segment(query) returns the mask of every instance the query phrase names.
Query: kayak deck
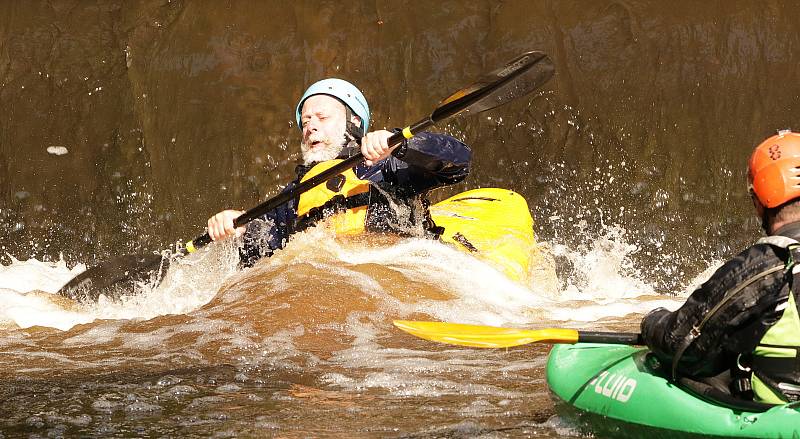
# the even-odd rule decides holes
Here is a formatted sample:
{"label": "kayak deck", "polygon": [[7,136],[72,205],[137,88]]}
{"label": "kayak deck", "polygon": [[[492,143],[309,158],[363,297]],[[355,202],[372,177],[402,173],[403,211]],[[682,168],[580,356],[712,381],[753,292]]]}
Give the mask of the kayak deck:
{"label": "kayak deck", "polygon": [[527,283],[531,274],[532,266],[537,263],[538,250],[533,230],[533,221],[526,200],[517,193],[506,189],[490,188],[482,188],[463,192],[431,206],[430,212],[435,225],[445,228],[439,239],[489,263],[510,278],[521,283]]}
{"label": "kayak deck", "polygon": [[800,437],[800,403],[775,406],[763,412],[728,407],[708,401],[666,379],[663,373],[664,368],[645,348],[619,345],[593,344],[580,343],[573,345],[555,345],[551,351],[546,370],[547,381],[552,393],[559,402],[559,414],[596,433],[600,432],[615,436],[640,437],[655,432],[657,437],[715,437],[782,438]]}

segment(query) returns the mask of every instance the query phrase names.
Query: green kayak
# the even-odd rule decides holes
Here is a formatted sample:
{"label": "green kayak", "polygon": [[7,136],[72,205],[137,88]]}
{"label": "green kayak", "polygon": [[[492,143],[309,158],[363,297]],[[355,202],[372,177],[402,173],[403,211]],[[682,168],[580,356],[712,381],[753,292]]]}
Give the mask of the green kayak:
{"label": "green kayak", "polygon": [[550,352],[546,370],[547,382],[557,400],[557,410],[560,416],[599,436],[626,437],[696,437],[800,438],[800,402],[777,406],[772,406],[735,399],[712,387],[698,382],[683,380],[677,385],[667,380],[663,370],[670,368],[660,364],[645,348],[619,345],[578,343],[573,345],[555,345]]}

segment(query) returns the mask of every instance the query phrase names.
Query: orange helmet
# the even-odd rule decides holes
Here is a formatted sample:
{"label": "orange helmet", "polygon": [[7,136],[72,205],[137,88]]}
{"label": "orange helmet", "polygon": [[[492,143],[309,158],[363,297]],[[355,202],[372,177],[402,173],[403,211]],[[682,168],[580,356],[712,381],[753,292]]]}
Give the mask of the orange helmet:
{"label": "orange helmet", "polygon": [[757,146],[749,161],[748,174],[749,189],[766,208],[773,208],[779,206],[800,196],[800,133],[796,133],[789,130],[780,130],[778,134],[767,139]]}

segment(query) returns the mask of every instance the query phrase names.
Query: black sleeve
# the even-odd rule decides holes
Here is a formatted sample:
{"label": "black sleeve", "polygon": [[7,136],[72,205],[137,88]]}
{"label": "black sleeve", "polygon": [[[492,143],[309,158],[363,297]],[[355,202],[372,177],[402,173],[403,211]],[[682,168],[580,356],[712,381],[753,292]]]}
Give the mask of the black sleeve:
{"label": "black sleeve", "polygon": [[470,167],[472,152],[465,144],[448,135],[425,132],[417,134],[396,150],[394,155],[387,160],[383,170],[386,180],[394,182],[411,189],[413,193],[421,193],[437,187],[454,184],[463,180],[467,177]]}
{"label": "black sleeve", "polygon": [[[710,316],[700,329],[700,334],[685,350],[679,361],[678,370],[682,375],[697,376],[713,376],[732,366],[738,354],[751,352],[769,328],[783,313],[776,310],[776,305],[788,297],[789,284],[783,261],[775,252],[782,250],[766,244],[757,244],[745,250],[718,269],[708,280],[695,290],[681,307],[674,312],[659,308],[645,316],[641,323],[642,338],[651,351],[670,366],[673,358],[685,342],[693,329],[698,327],[706,316]],[[718,305],[718,309],[709,314]]]}
{"label": "black sleeve", "polygon": [[[243,245],[239,251],[241,266],[248,267],[252,266],[259,258],[271,256],[275,250],[284,248],[289,237],[292,233],[292,227],[296,218],[296,200],[291,200],[272,211],[250,222],[243,237]],[[282,192],[292,190],[296,185],[293,181]]]}

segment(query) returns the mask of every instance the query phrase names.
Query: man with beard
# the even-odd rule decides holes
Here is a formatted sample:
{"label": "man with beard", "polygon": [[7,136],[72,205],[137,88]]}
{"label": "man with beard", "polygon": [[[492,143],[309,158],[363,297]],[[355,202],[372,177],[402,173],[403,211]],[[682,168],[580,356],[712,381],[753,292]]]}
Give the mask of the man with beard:
{"label": "man with beard", "polygon": [[800,134],[784,130],[762,142],[751,155],[748,170],[749,189],[756,212],[768,236],[760,239],[720,267],[709,279],[693,292],[682,307],[674,312],[659,308],[648,314],[641,323],[642,338],[655,355],[670,367],[672,378],[684,377],[706,382],[735,396],[770,404],[778,404],[800,400],[800,305],[793,284],[800,283],[800,198]]}
{"label": "man with beard", "polygon": [[245,227],[234,228],[233,220],[244,212],[236,210],[225,210],[208,219],[208,232],[213,241],[244,234],[244,245],[240,252],[242,265],[249,266],[262,256],[269,256],[276,250],[284,247],[290,235],[323,221],[338,234],[356,234],[366,232],[389,232],[401,234],[434,236],[441,232],[429,218],[426,195],[431,189],[460,182],[468,175],[472,152],[465,144],[449,136],[425,132],[417,134],[396,147],[389,149],[388,140],[394,132],[383,130],[368,132],[370,114],[367,102],[360,90],[348,82],[337,78],[328,78],[311,85],[298,102],[295,118],[302,132],[300,147],[304,163],[296,168],[297,178],[283,190],[290,191],[300,182],[329,168],[341,160],[360,153],[365,157],[363,163],[302,194],[299,198],[285,204]]}

